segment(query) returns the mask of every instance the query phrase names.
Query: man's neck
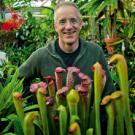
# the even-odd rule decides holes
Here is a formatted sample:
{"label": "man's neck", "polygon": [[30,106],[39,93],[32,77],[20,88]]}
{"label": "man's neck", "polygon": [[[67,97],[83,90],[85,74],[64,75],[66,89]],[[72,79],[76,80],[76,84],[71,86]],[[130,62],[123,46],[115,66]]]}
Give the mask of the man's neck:
{"label": "man's neck", "polygon": [[62,42],[59,40],[58,43],[59,41],[59,46],[63,52],[68,53],[72,53],[77,50],[77,49],[79,46],[79,40],[76,42],[72,44],[66,44]]}

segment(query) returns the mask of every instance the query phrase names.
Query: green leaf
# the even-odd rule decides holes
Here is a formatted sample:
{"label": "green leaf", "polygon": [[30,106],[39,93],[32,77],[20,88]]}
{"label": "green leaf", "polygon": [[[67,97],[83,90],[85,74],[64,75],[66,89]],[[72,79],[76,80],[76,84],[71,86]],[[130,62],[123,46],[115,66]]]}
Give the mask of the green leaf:
{"label": "green leaf", "polygon": [[32,18],[32,13],[29,11],[27,15],[28,15],[28,17]]}
{"label": "green leaf", "polygon": [[1,121],[8,121],[8,119],[6,118],[1,118]]}
{"label": "green leaf", "polygon": [[21,122],[19,118],[20,117],[16,117],[15,121],[14,122],[15,133],[18,135],[24,135],[23,130],[23,126],[22,128]]}
{"label": "green leaf", "polygon": [[108,0],[103,0],[105,1],[101,1],[103,2],[99,4],[96,9],[94,13],[97,17],[102,10],[103,12],[103,8],[104,9],[109,5],[110,1]]}
{"label": "green leaf", "polygon": [[38,127],[40,127],[38,128],[42,131],[41,121],[36,119],[36,120],[33,121],[34,124]]}
{"label": "green leaf", "polygon": [[3,87],[0,81],[0,94],[2,92],[3,88]]}
{"label": "green leaf", "polygon": [[132,113],[132,120],[135,121],[135,113]]}
{"label": "green leaf", "polygon": [[24,111],[27,112],[31,111],[32,110],[39,109],[39,105],[37,104],[33,104],[35,105],[31,105],[24,108]]}
{"label": "green leaf", "polygon": [[17,135],[13,133],[4,133],[6,134],[2,134],[5,135]]}
{"label": "green leaf", "polygon": [[13,104],[12,99],[12,95],[13,91],[22,91],[22,84],[23,80],[18,80],[19,69],[18,71],[18,68],[12,77],[11,82],[10,82],[5,86],[0,95],[1,102],[0,103],[0,111],[1,111],[9,107],[10,107],[11,104]]}
{"label": "green leaf", "polygon": [[48,16],[50,13],[53,13],[52,10],[53,12],[53,9],[46,7],[41,11],[41,14]]}
{"label": "green leaf", "polygon": [[42,23],[40,26],[42,30],[48,29],[47,28],[47,27],[46,23]]}
{"label": "green leaf", "polygon": [[17,118],[17,115],[15,114],[8,114],[10,115],[6,116],[7,119],[12,120]]}

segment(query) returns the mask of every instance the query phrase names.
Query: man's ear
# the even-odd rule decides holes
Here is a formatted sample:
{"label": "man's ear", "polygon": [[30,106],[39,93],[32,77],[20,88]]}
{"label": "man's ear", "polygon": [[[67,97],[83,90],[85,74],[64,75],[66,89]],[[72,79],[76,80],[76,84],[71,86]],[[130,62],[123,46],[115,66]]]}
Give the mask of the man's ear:
{"label": "man's ear", "polygon": [[81,30],[84,24],[83,20],[81,18],[80,23],[80,30]]}

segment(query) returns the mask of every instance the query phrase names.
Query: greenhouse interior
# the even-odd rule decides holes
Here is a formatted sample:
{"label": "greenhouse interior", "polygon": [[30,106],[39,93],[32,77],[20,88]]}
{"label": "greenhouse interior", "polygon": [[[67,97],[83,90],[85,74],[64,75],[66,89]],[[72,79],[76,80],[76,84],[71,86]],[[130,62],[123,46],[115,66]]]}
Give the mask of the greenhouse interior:
{"label": "greenhouse interior", "polygon": [[135,0],[0,0],[0,135],[135,135]]}

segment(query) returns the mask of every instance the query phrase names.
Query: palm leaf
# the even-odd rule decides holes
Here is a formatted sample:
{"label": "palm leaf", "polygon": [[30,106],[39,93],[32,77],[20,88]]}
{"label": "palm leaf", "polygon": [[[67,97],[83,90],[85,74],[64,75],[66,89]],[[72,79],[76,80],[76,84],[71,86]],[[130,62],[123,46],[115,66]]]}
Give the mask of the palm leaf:
{"label": "palm leaf", "polygon": [[12,100],[12,95],[13,91],[20,91],[21,93],[22,89],[22,84],[23,80],[18,80],[19,71],[18,68],[12,77],[11,82],[10,82],[1,90],[0,97],[1,100],[0,105],[0,111],[2,111],[2,110],[7,108],[13,103]]}

